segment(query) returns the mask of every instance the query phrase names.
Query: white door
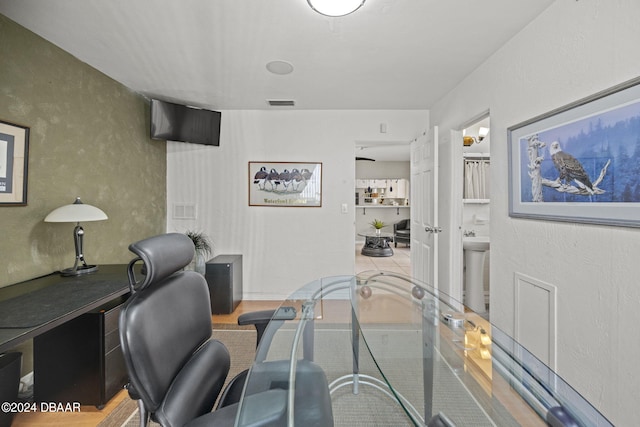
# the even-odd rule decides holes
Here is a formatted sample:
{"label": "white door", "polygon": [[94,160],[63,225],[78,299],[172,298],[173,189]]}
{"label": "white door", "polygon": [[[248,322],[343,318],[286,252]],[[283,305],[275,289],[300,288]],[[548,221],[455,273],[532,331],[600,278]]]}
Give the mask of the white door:
{"label": "white door", "polygon": [[[463,152],[463,132],[451,129],[450,134],[452,163],[449,180],[451,186],[447,191],[450,196],[449,202],[450,206],[446,214],[449,220],[445,227],[447,232],[443,233],[443,239],[449,239],[444,245],[449,247],[449,266],[448,275],[443,275],[443,280],[447,280],[447,287],[441,287],[440,290],[448,294],[455,300],[461,302],[463,301],[463,259],[462,236],[463,202],[463,185],[460,183],[464,176],[463,167],[463,162],[458,160],[462,158]],[[442,248],[444,252],[447,248]]]}
{"label": "white door", "polygon": [[435,127],[414,141],[411,146],[411,199],[412,203],[411,212],[411,254],[412,274],[414,278],[427,284],[437,289],[438,267],[438,234],[440,230],[438,220],[438,144],[437,140],[439,128]]}

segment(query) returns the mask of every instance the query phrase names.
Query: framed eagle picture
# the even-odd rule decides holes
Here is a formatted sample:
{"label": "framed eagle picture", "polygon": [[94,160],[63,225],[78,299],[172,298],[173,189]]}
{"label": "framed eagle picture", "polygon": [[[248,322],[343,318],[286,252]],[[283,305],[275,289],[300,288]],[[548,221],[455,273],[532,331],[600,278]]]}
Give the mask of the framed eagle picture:
{"label": "framed eagle picture", "polygon": [[509,128],[507,132],[509,153],[509,213],[510,217],[640,227],[640,77],[619,85]]}
{"label": "framed eagle picture", "polygon": [[289,207],[322,207],[322,163],[288,162],[261,162],[249,161],[249,206]]}

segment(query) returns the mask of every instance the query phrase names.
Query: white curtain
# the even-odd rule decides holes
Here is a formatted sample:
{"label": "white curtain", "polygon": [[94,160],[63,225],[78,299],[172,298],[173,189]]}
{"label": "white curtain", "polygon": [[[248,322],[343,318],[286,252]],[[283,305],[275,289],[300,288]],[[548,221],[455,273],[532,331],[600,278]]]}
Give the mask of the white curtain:
{"label": "white curtain", "polygon": [[489,188],[488,184],[489,180],[489,161],[485,160],[465,160],[465,168],[464,172],[465,176],[464,183],[464,198],[469,199],[485,199],[489,198]]}

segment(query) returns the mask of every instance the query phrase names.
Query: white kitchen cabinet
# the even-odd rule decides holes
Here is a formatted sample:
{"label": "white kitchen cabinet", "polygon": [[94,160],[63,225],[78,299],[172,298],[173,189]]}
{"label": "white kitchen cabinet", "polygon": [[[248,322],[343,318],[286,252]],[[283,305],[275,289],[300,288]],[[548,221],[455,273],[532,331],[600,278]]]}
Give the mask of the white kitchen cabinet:
{"label": "white kitchen cabinet", "polygon": [[397,198],[404,199],[409,197],[409,184],[408,180],[404,179],[388,179],[387,182],[387,186],[385,192],[385,197],[390,198]]}

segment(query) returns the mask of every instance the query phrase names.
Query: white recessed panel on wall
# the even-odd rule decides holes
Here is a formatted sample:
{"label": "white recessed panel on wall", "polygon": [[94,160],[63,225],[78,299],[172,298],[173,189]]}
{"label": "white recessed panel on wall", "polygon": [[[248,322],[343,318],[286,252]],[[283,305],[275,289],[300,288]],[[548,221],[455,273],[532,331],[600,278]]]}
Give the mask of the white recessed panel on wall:
{"label": "white recessed panel on wall", "polygon": [[515,312],[514,338],[518,342],[550,368],[556,370],[556,299],[557,287],[520,273],[515,273],[515,302],[514,306]]}

